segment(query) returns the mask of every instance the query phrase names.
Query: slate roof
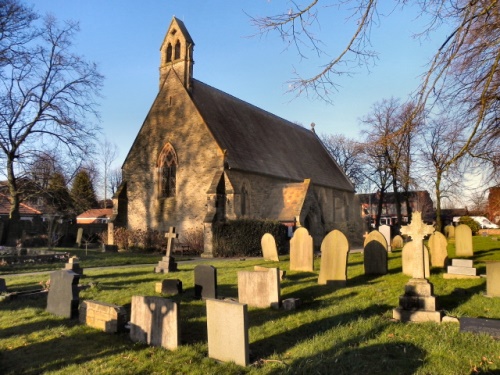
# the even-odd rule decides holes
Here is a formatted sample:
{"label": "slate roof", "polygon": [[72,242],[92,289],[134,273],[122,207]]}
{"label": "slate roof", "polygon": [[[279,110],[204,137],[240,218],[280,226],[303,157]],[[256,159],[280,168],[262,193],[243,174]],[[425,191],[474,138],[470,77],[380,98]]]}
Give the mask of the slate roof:
{"label": "slate roof", "polygon": [[[8,196],[2,193],[0,193],[0,215],[9,215],[11,206],[10,201]],[[33,216],[40,215],[43,213],[42,212],[31,207],[23,203],[20,203],[20,207],[19,210],[20,216],[24,217],[27,216]]]}
{"label": "slate roof", "polygon": [[226,151],[226,161],[228,168],[279,177],[292,182],[298,182],[307,179],[311,179],[313,184],[325,186],[348,191],[354,191],[353,186],[327,152],[314,132],[297,125],[212,87],[193,78],[191,95],[194,103],[220,147]]}

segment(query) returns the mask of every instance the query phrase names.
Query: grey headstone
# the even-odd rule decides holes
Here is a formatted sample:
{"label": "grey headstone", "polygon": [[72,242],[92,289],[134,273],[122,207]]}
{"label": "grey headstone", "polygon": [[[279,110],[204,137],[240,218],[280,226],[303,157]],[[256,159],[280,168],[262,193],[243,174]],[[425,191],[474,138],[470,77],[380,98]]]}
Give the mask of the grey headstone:
{"label": "grey headstone", "polygon": [[5,281],[5,279],[1,278],[0,279],[0,293],[7,292],[7,287]]}
{"label": "grey headstone", "polygon": [[452,266],[459,267],[473,267],[473,260],[471,259],[452,259],[451,264]]}
{"label": "grey headstone", "polygon": [[197,265],[194,269],[194,280],[195,286],[194,288],[195,298],[201,298],[205,299],[208,298],[217,299],[217,270],[215,267],[208,265]]}
{"label": "grey headstone", "polygon": [[183,291],[182,281],[178,279],[165,279],[160,282],[156,283],[156,292],[159,293],[169,295],[177,295],[182,293]]}
{"label": "grey headstone", "polygon": [[180,336],[179,323],[179,309],[177,303],[171,300],[162,297],[140,296],[133,296],[131,306],[130,337],[133,342],[143,342],[153,346],[160,346],[170,350],[178,348]]}
{"label": "grey headstone", "polygon": [[79,293],[78,284],[80,276],[72,271],[62,270],[51,272],[50,279],[50,286],[48,294],[46,310],[51,313],[62,317],[71,318],[78,318]]}

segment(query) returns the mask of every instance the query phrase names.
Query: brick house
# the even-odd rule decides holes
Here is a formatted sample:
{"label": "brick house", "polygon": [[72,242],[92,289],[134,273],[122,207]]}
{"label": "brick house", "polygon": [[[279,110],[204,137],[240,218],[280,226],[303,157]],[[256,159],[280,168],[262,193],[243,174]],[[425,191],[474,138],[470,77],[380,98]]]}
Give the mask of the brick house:
{"label": "brick house", "polygon": [[346,230],[348,223],[362,225],[353,185],[325,149],[314,131],[303,128],[223,92],[193,78],[193,51],[194,43],[182,22],[174,17],[161,46],[160,87],[158,94],[122,166],[123,182],[114,197],[113,226],[124,226],[130,229],[154,229],[167,232],[169,226],[175,226],[180,234],[186,230],[199,230],[204,232],[205,256],[211,255],[212,224],[218,221],[246,218],[279,220],[289,226],[300,225],[307,227],[318,246],[326,232],[336,228]]}

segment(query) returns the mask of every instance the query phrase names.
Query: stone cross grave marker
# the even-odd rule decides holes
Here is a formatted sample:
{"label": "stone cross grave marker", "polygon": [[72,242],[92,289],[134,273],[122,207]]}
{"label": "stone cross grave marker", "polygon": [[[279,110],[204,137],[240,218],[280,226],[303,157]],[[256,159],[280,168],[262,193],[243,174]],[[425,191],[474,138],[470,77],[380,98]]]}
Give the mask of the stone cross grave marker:
{"label": "stone cross grave marker", "polygon": [[458,257],[472,257],[473,255],[472,236],[472,232],[469,226],[463,224],[459,224],[455,229],[455,233],[456,255]]}
{"label": "stone cross grave marker", "polygon": [[426,236],[432,234],[435,230],[433,226],[424,223],[421,218],[421,212],[415,211],[413,214],[411,223],[401,227],[401,233],[412,238],[413,249],[414,253],[414,265],[412,277],[418,279],[425,279],[424,251],[424,246],[423,241]]}
{"label": "stone cross grave marker", "polygon": [[[413,245],[410,241],[405,244],[402,250],[402,273],[409,276],[413,276],[413,270],[415,266],[415,253]],[[430,269],[429,252],[424,244],[424,275],[427,279],[430,275]]]}
{"label": "stone cross grave marker", "polygon": [[177,271],[177,264],[175,260],[171,254],[175,239],[178,238],[178,233],[175,233],[175,227],[170,227],[168,232],[164,235],[167,239],[167,243],[166,256],[163,257],[161,261],[159,261],[158,266],[154,268],[156,273],[167,273]]}
{"label": "stone cross grave marker", "polygon": [[345,235],[341,232],[337,230],[333,230],[323,239],[321,246],[321,262],[318,283],[322,285],[328,284],[338,287],[342,287],[346,285],[347,275],[347,260],[349,249],[349,244]]}
{"label": "stone cross grave marker", "polygon": [[51,273],[50,278],[50,286],[47,299],[47,311],[55,315],[72,319],[73,318],[78,318],[79,295],[78,283],[81,276],[72,271],[64,270],[60,270]]}

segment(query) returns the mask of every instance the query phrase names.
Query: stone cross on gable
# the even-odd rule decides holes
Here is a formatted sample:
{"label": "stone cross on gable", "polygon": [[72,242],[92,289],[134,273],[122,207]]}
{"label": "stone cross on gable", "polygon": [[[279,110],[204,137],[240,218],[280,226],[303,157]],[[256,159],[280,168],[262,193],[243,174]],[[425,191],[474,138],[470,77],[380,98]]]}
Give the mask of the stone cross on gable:
{"label": "stone cross on gable", "polygon": [[401,227],[401,234],[407,235],[412,238],[415,254],[415,265],[412,277],[415,278],[421,279],[425,278],[424,257],[424,248],[423,241],[424,237],[433,233],[434,233],[435,229],[432,225],[428,225],[423,222],[421,216],[421,212],[415,211],[412,215],[412,220],[410,224],[406,226]]}
{"label": "stone cross on gable", "polygon": [[169,232],[166,233],[165,236],[167,239],[167,243],[166,256],[169,257],[171,256],[172,247],[173,247],[175,238],[178,238],[178,233],[175,233],[175,227],[169,227]]}

